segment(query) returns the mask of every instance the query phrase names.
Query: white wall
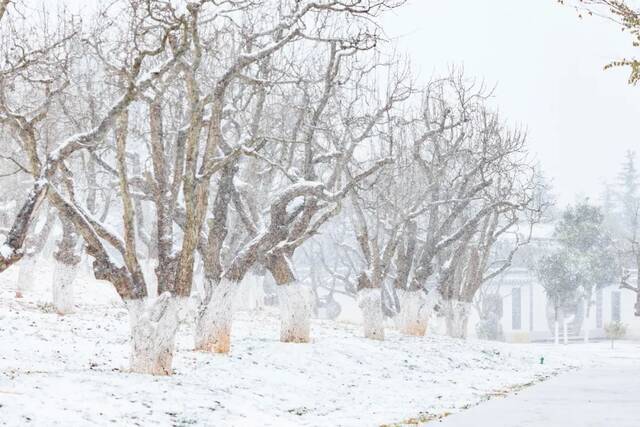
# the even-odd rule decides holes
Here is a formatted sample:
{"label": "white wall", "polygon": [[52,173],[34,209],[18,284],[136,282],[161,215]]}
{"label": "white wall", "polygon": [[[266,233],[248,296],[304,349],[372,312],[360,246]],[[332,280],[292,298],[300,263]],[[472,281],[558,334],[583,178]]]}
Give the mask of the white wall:
{"label": "white wall", "polygon": [[[503,315],[501,321],[506,341],[519,341],[548,339],[552,338],[546,315],[547,298],[543,287],[532,277],[525,281],[523,275],[518,275],[517,279],[501,284],[498,291],[503,301]],[[627,325],[627,338],[634,339],[640,339],[640,318],[634,315],[635,296],[633,292],[619,289],[617,285],[612,285],[602,289],[602,325],[597,325],[597,307],[595,294],[592,303],[590,317],[584,321],[580,335],[583,335],[585,326],[589,328],[591,338],[601,338],[605,336],[603,326],[612,321],[613,316],[612,303],[615,292],[620,294],[620,320]],[[519,329],[514,328],[512,315],[513,303],[513,288],[520,288],[521,296],[521,323]],[[475,326],[478,320],[478,316],[475,312],[470,321],[470,333],[475,336]]]}

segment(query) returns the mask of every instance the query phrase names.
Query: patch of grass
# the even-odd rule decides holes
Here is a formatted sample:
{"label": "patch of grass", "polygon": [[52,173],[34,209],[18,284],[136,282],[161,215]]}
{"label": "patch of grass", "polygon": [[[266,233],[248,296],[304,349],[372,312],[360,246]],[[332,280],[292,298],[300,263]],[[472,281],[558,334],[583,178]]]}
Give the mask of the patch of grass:
{"label": "patch of grass", "polygon": [[37,309],[45,313],[55,313],[57,312],[55,307],[52,303],[48,302],[38,302],[36,305]]}
{"label": "patch of grass", "polygon": [[410,425],[418,425],[433,421],[439,420],[451,415],[451,412],[444,412],[440,414],[424,413],[420,413],[418,416],[406,419],[397,423],[384,424],[379,427],[400,427]]}
{"label": "patch of grass", "polygon": [[[483,395],[479,401],[475,403],[470,403],[461,407],[461,409],[468,409],[481,403],[491,399],[493,397],[505,397],[512,393],[516,393],[524,389],[556,376],[564,370],[558,369],[546,374],[537,374],[534,379],[528,382],[516,384],[504,388],[491,391]],[[440,420],[452,414],[452,412],[444,412],[440,414],[433,414],[426,412],[424,413],[420,413],[418,416],[406,419],[398,422],[387,424],[383,424],[379,427],[400,427],[410,425],[417,425]],[[568,369],[565,371],[570,371],[574,369]]]}

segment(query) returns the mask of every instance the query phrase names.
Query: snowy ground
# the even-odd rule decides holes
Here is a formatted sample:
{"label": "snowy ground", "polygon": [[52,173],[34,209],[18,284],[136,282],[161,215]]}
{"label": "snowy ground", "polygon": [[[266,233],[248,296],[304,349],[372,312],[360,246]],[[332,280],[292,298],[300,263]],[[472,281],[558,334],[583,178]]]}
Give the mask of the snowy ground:
{"label": "snowy ground", "polygon": [[[582,351],[555,349],[550,346],[505,344],[455,340],[436,336],[422,338],[404,337],[390,330],[386,342],[363,340],[359,326],[344,323],[316,321],[312,325],[313,344],[280,344],[277,317],[270,311],[238,314],[234,326],[231,355],[224,356],[193,352],[190,327],[186,324],[180,332],[173,377],[154,377],[126,373],[128,358],[128,315],[107,284],[81,282],[76,314],[62,317],[48,311],[50,275],[41,274],[42,281],[32,293],[17,301],[13,295],[13,277],[9,274],[0,276],[0,425],[261,425],[374,425],[421,421],[476,405],[491,396],[500,395],[574,367],[589,365],[592,360]],[[545,364],[539,364],[539,356],[545,356]]]}

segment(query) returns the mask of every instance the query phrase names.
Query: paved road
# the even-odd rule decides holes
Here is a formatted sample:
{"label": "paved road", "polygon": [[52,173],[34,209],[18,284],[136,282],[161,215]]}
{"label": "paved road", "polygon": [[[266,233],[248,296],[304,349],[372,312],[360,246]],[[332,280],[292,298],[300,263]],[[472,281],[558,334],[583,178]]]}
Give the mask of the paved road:
{"label": "paved road", "polygon": [[596,427],[640,427],[640,354],[638,354],[639,363],[585,369],[564,374],[505,398],[496,398],[470,409],[446,418],[439,422],[428,424],[443,427]]}

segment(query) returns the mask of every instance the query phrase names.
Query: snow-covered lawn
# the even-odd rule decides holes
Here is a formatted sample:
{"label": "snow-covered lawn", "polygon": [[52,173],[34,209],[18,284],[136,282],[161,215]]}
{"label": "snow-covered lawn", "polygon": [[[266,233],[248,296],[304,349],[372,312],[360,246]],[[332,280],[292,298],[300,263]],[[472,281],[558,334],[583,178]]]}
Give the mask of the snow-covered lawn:
{"label": "snow-covered lawn", "polygon": [[[80,283],[76,314],[63,317],[47,311],[49,277],[41,276],[43,283],[23,299],[15,300],[13,293],[13,281],[0,276],[0,425],[12,425],[146,425],[380,425],[457,411],[495,395],[584,363],[548,346],[506,344],[456,340],[438,336],[421,338],[405,337],[389,330],[386,342],[365,340],[358,325],[315,320],[312,326],[313,344],[285,344],[278,342],[279,333],[277,316],[271,311],[237,313],[234,325],[231,354],[224,356],[194,352],[190,325],[185,325],[179,334],[174,376],[154,377],[126,373],[128,358],[128,315],[107,284]],[[545,355],[545,364],[538,363],[541,355]]]}

